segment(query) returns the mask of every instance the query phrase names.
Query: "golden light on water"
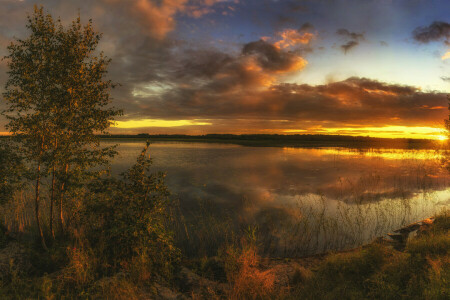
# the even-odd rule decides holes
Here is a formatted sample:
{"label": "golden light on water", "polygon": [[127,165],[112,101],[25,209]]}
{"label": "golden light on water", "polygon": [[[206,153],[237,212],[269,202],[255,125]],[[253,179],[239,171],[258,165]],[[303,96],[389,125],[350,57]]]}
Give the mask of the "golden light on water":
{"label": "golden light on water", "polygon": [[394,149],[374,149],[365,151],[341,148],[331,148],[311,149],[303,148],[283,147],[283,152],[288,153],[306,155],[313,155],[317,157],[320,157],[324,155],[346,157],[367,157],[382,158],[388,160],[431,160],[438,161],[448,156],[446,151],[424,150],[416,150]]}

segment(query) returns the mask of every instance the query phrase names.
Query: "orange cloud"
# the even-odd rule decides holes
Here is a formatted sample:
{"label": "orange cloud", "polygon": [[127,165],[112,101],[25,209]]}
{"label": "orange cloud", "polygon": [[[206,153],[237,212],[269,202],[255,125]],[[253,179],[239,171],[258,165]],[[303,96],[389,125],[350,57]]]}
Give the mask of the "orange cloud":
{"label": "orange cloud", "polygon": [[208,14],[214,12],[214,10],[212,7],[217,3],[225,1],[223,0],[199,0],[195,1],[190,1],[193,3],[189,3],[191,4],[185,6],[183,12],[191,17],[195,18],[199,18],[206,14]]}
{"label": "orange cloud", "polygon": [[298,45],[299,44],[308,44],[312,41],[311,40],[316,36],[312,33],[307,32],[301,33],[297,30],[293,29],[285,29],[285,30],[277,34],[282,38],[282,39],[274,44],[277,47],[282,49]]}
{"label": "orange cloud", "polygon": [[450,51],[448,51],[442,56],[442,60],[445,60],[450,58]]}
{"label": "orange cloud", "polygon": [[[131,9],[132,14],[137,17],[137,18],[145,29],[145,32],[157,39],[162,39],[177,26],[175,18],[178,13],[187,15],[191,17],[198,18],[214,11],[211,7],[222,0],[199,0],[195,1],[183,0],[163,0],[159,1],[151,0],[129,0],[130,5],[125,7],[127,9]],[[123,1],[115,0],[102,0],[110,4],[124,5]]]}
{"label": "orange cloud", "polygon": [[175,27],[176,23],[173,16],[179,11],[183,10],[188,0],[163,0],[158,6],[155,2],[147,0],[138,0],[134,2],[133,11],[140,19],[143,25],[147,27],[148,32],[154,37],[160,39],[164,38],[168,32],[172,31]]}

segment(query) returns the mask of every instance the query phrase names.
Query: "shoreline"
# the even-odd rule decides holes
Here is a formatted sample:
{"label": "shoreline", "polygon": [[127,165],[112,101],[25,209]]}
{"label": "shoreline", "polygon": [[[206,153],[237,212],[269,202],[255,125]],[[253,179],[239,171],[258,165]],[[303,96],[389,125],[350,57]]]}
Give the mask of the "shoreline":
{"label": "shoreline", "polygon": [[163,137],[151,136],[149,137],[101,137],[101,141],[114,141],[133,142],[137,141],[164,142],[199,143],[225,144],[229,144],[250,147],[281,147],[304,148],[327,148],[332,147],[341,148],[370,150],[371,149],[389,149],[412,150],[436,150],[445,151],[448,149],[443,142],[431,140],[424,141],[408,140],[404,141],[402,140],[393,142],[391,141],[367,141],[361,140],[349,141],[323,140],[319,141],[315,140],[296,140],[260,139],[237,139],[215,138],[191,137]]}

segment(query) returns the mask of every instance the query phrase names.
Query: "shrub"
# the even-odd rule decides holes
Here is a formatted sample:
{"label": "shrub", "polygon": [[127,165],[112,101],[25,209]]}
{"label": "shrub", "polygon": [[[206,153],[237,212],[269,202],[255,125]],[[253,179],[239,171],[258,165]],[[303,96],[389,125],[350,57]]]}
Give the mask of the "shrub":
{"label": "shrub", "polygon": [[222,254],[222,258],[224,262],[224,267],[227,277],[228,282],[232,285],[229,296],[230,299],[273,299],[275,296],[275,275],[273,270],[260,270],[259,265],[261,259],[257,252],[256,236],[254,230],[249,230],[246,235],[242,240],[240,246],[229,245]]}
{"label": "shrub", "polygon": [[164,173],[150,174],[151,159],[147,156],[148,143],[133,166],[118,179],[110,177],[99,179],[90,184],[85,194],[85,199],[78,216],[78,227],[83,238],[78,239],[82,241],[87,241],[97,257],[103,260],[100,264],[101,271],[107,273],[120,269],[133,270],[137,264],[152,274],[158,274],[162,277],[166,278],[170,277],[175,263],[179,257],[179,252],[173,243],[172,233],[166,228],[167,221],[170,217],[168,210],[169,200],[169,194],[164,182]]}

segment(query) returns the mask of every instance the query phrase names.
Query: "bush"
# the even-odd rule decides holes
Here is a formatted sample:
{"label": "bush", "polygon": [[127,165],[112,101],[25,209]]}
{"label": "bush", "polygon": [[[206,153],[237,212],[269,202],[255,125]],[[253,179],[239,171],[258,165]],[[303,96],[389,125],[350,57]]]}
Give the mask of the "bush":
{"label": "bush", "polygon": [[[99,270],[104,274],[110,274],[120,269],[131,271],[139,269],[138,273],[142,274],[145,270],[152,275],[157,274],[164,278],[170,278],[175,263],[179,257],[179,250],[174,246],[172,234],[167,228],[167,221],[170,217],[168,210],[169,200],[169,194],[164,182],[164,173],[150,174],[149,169],[152,162],[147,155],[148,143],[133,166],[118,179],[110,177],[99,179],[90,184],[85,194],[85,200],[79,211],[77,221],[81,243],[89,243],[83,246],[92,248],[94,254],[99,260]],[[147,280],[150,276],[143,276]]]}
{"label": "bush", "polygon": [[233,245],[227,246],[221,255],[224,265],[224,267],[228,282],[232,285],[228,295],[230,299],[275,299],[275,275],[273,270],[260,270],[259,266],[261,259],[257,252],[256,233],[255,229],[249,228],[246,233],[239,246]]}

